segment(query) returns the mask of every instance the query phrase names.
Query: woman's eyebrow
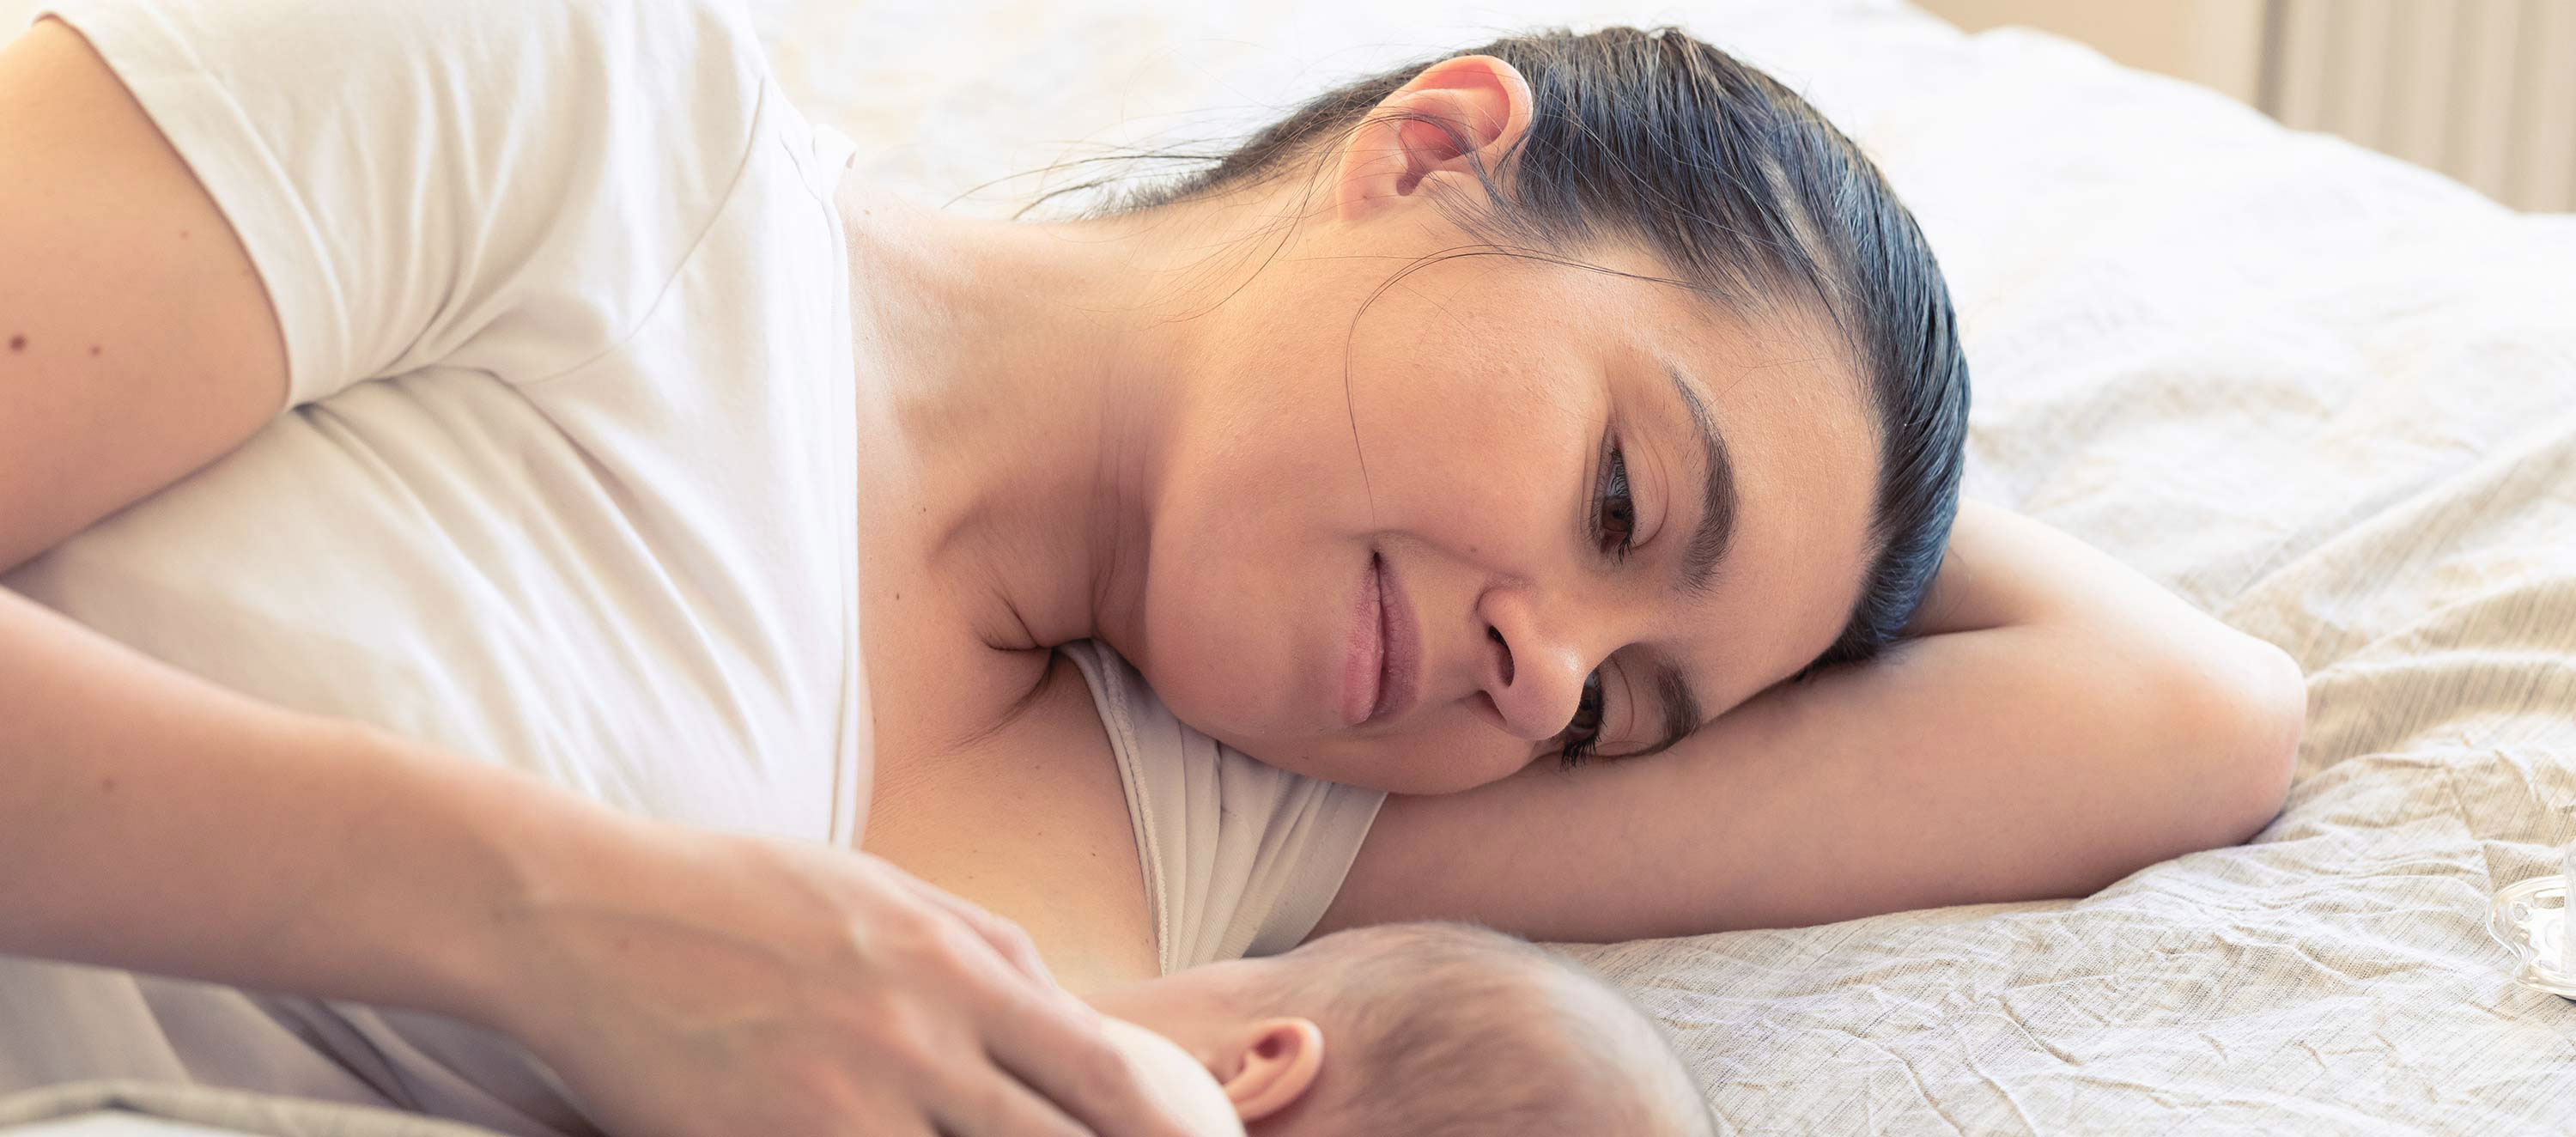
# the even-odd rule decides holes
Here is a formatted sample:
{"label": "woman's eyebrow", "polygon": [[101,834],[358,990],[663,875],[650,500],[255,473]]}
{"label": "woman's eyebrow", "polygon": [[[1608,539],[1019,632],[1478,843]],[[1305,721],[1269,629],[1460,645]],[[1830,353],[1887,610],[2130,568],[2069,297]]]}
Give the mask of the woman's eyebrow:
{"label": "woman's eyebrow", "polygon": [[1667,363],[1667,373],[1686,408],[1700,440],[1704,481],[1701,517],[1684,550],[1680,575],[1682,590],[1695,594],[1705,594],[1734,536],[1737,499],[1734,474],[1727,446],[1707,407],[1678,366]]}

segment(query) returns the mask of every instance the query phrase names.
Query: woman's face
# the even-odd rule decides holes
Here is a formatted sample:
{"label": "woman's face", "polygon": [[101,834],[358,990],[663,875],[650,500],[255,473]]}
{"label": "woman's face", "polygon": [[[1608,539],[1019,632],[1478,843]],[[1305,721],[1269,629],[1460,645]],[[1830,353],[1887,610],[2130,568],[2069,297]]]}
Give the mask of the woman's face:
{"label": "woman's face", "polygon": [[[1684,289],[1516,257],[1467,255],[1422,266],[1370,297],[1413,258],[1474,244],[1423,208],[1306,221],[1294,242],[1214,315],[1222,330],[1184,396],[1183,426],[1156,497],[1137,664],[1177,717],[1260,760],[1302,774],[1403,793],[1453,792],[1508,776],[1597,719],[1600,756],[1636,752],[1707,719],[1806,665],[1837,636],[1861,586],[1876,450],[1857,382],[1838,357],[1784,319],[1757,316],[1741,327]],[[1705,423],[1731,469],[1731,511],[1711,511]],[[1609,249],[1579,259],[1616,270],[1666,276],[1643,252]],[[1716,552],[1711,512],[1731,512],[1731,535]]]}

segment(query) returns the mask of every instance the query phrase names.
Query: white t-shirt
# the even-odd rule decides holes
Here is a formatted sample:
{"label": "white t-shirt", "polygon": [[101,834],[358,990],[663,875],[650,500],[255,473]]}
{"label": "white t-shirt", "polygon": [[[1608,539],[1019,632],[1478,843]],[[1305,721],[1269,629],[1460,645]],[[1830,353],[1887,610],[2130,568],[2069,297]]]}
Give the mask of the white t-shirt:
{"label": "white t-shirt", "polygon": [[855,414],[845,235],[831,200],[854,145],[799,116],[772,79],[748,15],[713,0],[68,0],[48,6],[93,43],[198,176],[242,238],[282,320],[292,391],[277,417],[236,452],[1,578],[4,585],[165,662],[275,704],[372,723],[474,759],[511,764],[634,812],[709,826],[846,843],[856,823],[867,724],[857,635]]}

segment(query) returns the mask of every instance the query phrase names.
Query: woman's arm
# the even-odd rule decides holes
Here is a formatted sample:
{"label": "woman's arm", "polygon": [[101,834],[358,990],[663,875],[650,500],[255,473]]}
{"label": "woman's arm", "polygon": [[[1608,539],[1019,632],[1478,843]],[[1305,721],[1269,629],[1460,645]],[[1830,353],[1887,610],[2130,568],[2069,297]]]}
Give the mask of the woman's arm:
{"label": "woman's arm", "polygon": [[0,589],[0,913],[0,952],[72,960],[262,988],[422,1008],[484,1021],[496,1010],[495,912],[532,890],[545,864],[607,856],[628,823],[606,807],[518,772],[435,754],[362,727],[295,714],[224,691],[143,657],[14,594]]}
{"label": "woman's arm", "polygon": [[[462,920],[514,870],[498,838],[544,805],[576,824],[582,809],[462,763],[428,761],[340,728],[231,696],[123,649],[6,590],[0,590],[0,913],[0,950],[451,1010],[470,1002]],[[8,568],[238,445],[275,411],[287,369],[271,309],[244,249],[210,197],[101,59],[62,22],[42,20],[0,53],[0,246],[0,476],[0,569]]]}
{"label": "woman's arm", "polygon": [[69,26],[48,17],[0,48],[0,251],[0,572],[16,566],[98,519],[169,484],[239,445],[275,414],[286,391],[288,363],[272,307],[238,236],[190,170],[100,57]]}
{"label": "woman's arm", "polygon": [[1664,755],[1562,771],[1550,762],[1462,795],[1390,798],[1317,934],[1360,924],[1429,917],[1468,918],[1545,940],[1596,941],[1815,924],[1871,914],[1956,904],[2086,895],[2143,866],[2188,852],[2243,841],[2275,816],[2285,796],[2306,705],[2301,673],[2283,651],[2220,624],[2111,558],[2057,531],[1983,503],[1965,502],[1935,587],[1905,640],[1880,659],[1765,690]]}
{"label": "woman's arm", "polygon": [[423,1009],[495,1028],[522,1041],[579,1095],[582,1107],[609,1132],[698,1135],[940,1131],[1030,1137],[1178,1137],[1087,1010],[1051,982],[1019,930],[865,855],[830,846],[687,828],[629,816],[520,771],[458,759],[371,729],[271,708],[163,666],[0,589],[0,953],[72,960],[292,993]]}
{"label": "woman's arm", "polygon": [[[169,668],[0,587],[0,951],[424,1010],[495,1027],[530,1045],[608,1132],[693,1135],[943,1131],[1023,1137],[1181,1132],[1145,1094],[1089,1011],[1050,982],[1021,933],[866,856],[822,845],[690,829],[627,815],[530,775],[436,751],[370,728],[269,706]],[[50,19],[0,49],[0,571],[228,452],[274,415],[287,391],[287,361],[276,315],[234,228],[88,41]],[[256,26],[281,14],[226,3],[205,9]]]}

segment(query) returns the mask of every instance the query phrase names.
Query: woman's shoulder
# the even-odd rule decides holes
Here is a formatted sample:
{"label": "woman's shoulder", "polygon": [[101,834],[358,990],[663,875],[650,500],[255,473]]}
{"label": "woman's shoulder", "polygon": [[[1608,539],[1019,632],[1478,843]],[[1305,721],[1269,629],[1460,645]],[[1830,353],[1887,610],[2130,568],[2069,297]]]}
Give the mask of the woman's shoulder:
{"label": "woman's shoulder", "polygon": [[587,360],[638,326],[744,179],[775,90],[753,20],[726,0],[447,0],[441,3],[310,4],[301,0],[56,0],[47,8],[90,42],[192,168],[242,240],[275,303],[287,343],[294,405],[327,397],[359,381],[434,364],[491,329],[510,341],[509,369],[469,363],[510,379]]}

